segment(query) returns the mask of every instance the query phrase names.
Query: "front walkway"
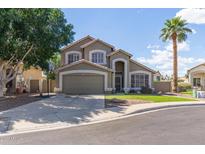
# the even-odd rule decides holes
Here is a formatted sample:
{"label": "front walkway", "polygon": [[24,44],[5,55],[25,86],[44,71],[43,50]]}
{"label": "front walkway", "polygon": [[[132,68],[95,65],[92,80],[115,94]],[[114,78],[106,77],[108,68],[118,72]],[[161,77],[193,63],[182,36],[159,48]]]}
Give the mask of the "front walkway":
{"label": "front walkway", "polygon": [[130,106],[117,107],[109,108],[104,108],[104,95],[76,96],[70,96],[58,95],[51,98],[45,99],[15,108],[6,111],[0,112],[0,133],[4,134],[25,132],[57,128],[65,127],[68,126],[72,126],[94,122],[109,120],[134,113],[138,113],[150,110],[155,109],[166,107],[174,107],[180,105],[187,105],[200,104],[205,105],[205,102],[186,102],[152,103],[138,104]]}

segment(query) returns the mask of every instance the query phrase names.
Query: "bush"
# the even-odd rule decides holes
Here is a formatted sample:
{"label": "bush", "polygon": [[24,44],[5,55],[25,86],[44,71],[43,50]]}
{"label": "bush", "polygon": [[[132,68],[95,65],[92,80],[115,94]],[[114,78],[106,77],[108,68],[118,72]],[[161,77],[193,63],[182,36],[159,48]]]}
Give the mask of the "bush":
{"label": "bush", "polygon": [[147,87],[141,87],[141,93],[144,94],[152,94],[152,89]]}
{"label": "bush", "polygon": [[191,84],[190,83],[186,83],[180,82],[182,83],[178,83],[178,91],[181,92],[186,92],[186,91],[191,89]]}

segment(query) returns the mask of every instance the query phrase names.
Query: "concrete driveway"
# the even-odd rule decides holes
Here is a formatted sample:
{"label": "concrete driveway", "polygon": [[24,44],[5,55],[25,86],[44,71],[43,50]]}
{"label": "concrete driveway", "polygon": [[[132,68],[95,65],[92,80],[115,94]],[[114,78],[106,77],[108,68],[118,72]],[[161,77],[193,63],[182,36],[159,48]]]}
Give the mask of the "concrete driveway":
{"label": "concrete driveway", "polygon": [[70,125],[88,121],[93,118],[101,112],[104,107],[104,96],[102,95],[72,96],[58,95],[50,98],[45,99],[15,108],[6,111],[0,112],[0,133],[24,131],[44,128],[52,126]]}

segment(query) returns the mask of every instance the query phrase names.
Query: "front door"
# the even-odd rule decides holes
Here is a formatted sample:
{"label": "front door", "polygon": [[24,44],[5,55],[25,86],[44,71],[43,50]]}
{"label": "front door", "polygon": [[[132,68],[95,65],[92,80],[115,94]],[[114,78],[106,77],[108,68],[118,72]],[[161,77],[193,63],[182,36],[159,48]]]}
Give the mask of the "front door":
{"label": "front door", "polygon": [[122,75],[120,74],[116,74],[115,79],[115,84],[116,92],[118,92],[122,91]]}

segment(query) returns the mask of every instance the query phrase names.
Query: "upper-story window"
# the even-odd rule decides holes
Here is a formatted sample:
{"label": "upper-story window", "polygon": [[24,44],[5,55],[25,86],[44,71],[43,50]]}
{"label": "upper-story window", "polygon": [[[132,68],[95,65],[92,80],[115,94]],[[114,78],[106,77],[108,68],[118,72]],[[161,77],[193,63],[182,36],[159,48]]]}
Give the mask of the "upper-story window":
{"label": "upper-story window", "polygon": [[100,50],[94,50],[90,52],[90,61],[94,63],[101,64],[106,64],[106,51]]}
{"label": "upper-story window", "polygon": [[77,51],[69,51],[71,52],[67,52],[65,56],[65,63],[68,64],[72,63],[76,61],[80,60],[82,55],[81,56],[81,52]]}

